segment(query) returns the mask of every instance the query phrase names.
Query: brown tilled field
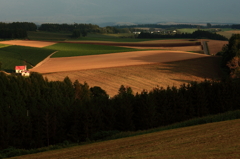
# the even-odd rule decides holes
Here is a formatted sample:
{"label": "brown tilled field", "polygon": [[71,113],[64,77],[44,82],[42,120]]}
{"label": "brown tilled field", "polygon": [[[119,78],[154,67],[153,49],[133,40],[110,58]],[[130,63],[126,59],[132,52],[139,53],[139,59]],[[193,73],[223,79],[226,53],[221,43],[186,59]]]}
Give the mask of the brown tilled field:
{"label": "brown tilled field", "polygon": [[209,51],[211,55],[215,55],[219,52],[222,51],[222,47],[226,44],[228,44],[228,41],[213,40],[209,40],[207,39],[204,41],[209,41],[207,42],[209,50]]}
{"label": "brown tilled field", "polygon": [[34,68],[30,70],[34,72],[45,73],[49,73],[67,71],[83,70],[90,69],[97,69],[102,68],[117,67],[134,65],[138,65],[158,63],[168,62],[175,61],[190,59],[202,57],[204,57],[208,55],[179,51],[170,51],[154,50],[152,51],[137,51],[120,53],[108,54],[95,55],[85,56],[70,57],[52,58],[49,59],[40,66],[34,67]]}
{"label": "brown tilled field", "polygon": [[179,86],[184,83],[187,83],[191,81],[202,81],[205,79],[215,79],[221,77],[221,71],[219,67],[220,58],[211,56],[201,56],[203,57],[191,59],[173,62],[158,63],[150,64],[137,65],[117,67],[104,68],[84,70],[72,71],[60,72],[43,74],[50,80],[63,80],[67,75],[73,82],[78,79],[80,83],[87,82],[91,87],[96,86],[100,86],[102,89],[106,90],[109,95],[112,96],[116,95],[121,85],[129,86],[133,89],[134,93],[140,92],[144,89],[149,91],[158,86],[166,88],[168,86]]}

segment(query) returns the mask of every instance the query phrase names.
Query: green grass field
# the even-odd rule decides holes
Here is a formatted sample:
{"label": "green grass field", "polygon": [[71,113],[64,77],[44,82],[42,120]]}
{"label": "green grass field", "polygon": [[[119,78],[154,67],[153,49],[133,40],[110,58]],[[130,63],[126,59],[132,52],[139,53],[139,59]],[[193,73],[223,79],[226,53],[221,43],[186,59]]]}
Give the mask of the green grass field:
{"label": "green grass field", "polygon": [[129,33],[120,33],[118,34],[89,34],[85,37],[81,37],[76,39],[77,38],[73,39],[73,38],[68,39],[68,41],[104,41],[121,42],[139,42],[153,40],[151,39],[141,39],[133,38],[134,35]]}
{"label": "green grass field", "polygon": [[[193,33],[193,32],[198,30],[198,28],[185,28],[181,29],[176,29],[182,33]],[[199,29],[202,30],[206,31],[210,31],[213,29]]]}
{"label": "green grass field", "polygon": [[34,31],[28,31],[28,38],[31,40],[49,41],[63,41],[69,39],[71,35],[71,33],[67,33],[55,32],[50,32]]}
{"label": "green grass field", "polygon": [[187,28],[183,29],[178,29],[176,30],[182,33],[192,33],[198,29],[196,28]]}
{"label": "green grass field", "polygon": [[58,32],[52,32],[34,31],[29,31],[28,33],[28,37],[30,40],[49,41],[104,41],[123,42],[135,42],[148,41],[153,39],[140,39],[134,38],[134,34],[128,33],[110,34],[94,34],[90,33],[85,37],[75,38],[71,38],[71,34],[70,32],[66,33]]}
{"label": "green grass field", "polygon": [[59,51],[52,56],[50,57],[67,57],[76,56],[93,55],[104,54],[113,53],[124,52],[135,51],[139,49],[124,48],[122,47],[109,46],[101,45],[83,44],[79,44],[63,43],[59,43],[54,45],[52,45],[44,48],[48,49],[55,50]]}
{"label": "green grass field", "polygon": [[17,46],[7,46],[9,47],[4,47],[0,48],[0,60],[2,64],[1,69],[6,71],[9,72],[14,72],[15,66],[20,65],[27,65],[29,69],[32,66],[30,65],[34,66],[55,51],[53,50],[38,48],[31,47]]}
{"label": "green grass field", "polygon": [[0,48],[6,47],[10,45],[4,44],[0,44]]}
{"label": "green grass field", "polygon": [[217,32],[217,33],[226,37],[229,39],[233,34],[240,34],[240,30],[226,29],[227,30],[223,30],[219,32]]}

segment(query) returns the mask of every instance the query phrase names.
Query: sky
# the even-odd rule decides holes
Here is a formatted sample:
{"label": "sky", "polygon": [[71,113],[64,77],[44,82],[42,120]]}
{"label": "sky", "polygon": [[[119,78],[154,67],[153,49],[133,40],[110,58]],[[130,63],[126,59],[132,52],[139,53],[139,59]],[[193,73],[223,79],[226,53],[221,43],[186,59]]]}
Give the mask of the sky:
{"label": "sky", "polygon": [[87,23],[98,24],[102,23],[113,22],[146,23],[170,22],[185,23],[197,23],[201,22],[220,23],[240,23],[240,0],[0,0],[0,22],[17,22],[15,21],[24,22],[49,23]]}

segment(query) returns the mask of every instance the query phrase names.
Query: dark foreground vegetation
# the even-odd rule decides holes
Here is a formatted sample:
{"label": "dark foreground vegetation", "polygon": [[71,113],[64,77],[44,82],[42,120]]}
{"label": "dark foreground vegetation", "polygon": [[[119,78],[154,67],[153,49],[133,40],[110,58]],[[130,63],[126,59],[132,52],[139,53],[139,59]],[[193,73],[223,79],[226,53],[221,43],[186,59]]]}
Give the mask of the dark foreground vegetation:
{"label": "dark foreground vegetation", "polygon": [[10,147],[14,147],[20,149],[29,149],[42,147],[56,144],[64,142],[79,143],[88,140],[96,140],[101,139],[117,131],[130,131],[143,130],[168,125],[174,123],[208,115],[221,113],[240,109],[240,80],[205,81],[201,83],[192,82],[191,84],[184,84],[178,89],[175,87],[169,87],[166,89],[160,88],[156,88],[149,92],[144,91],[135,95],[132,93],[131,88],[121,86],[117,95],[110,99],[104,90],[99,87],[94,87],[90,88],[86,83],[82,84],[76,81],[73,84],[67,76],[63,81],[49,81],[36,73],[32,73],[29,78],[24,78],[20,76],[11,76],[0,73],[0,100],[0,125],[1,129],[0,134],[0,149],[2,150]]}

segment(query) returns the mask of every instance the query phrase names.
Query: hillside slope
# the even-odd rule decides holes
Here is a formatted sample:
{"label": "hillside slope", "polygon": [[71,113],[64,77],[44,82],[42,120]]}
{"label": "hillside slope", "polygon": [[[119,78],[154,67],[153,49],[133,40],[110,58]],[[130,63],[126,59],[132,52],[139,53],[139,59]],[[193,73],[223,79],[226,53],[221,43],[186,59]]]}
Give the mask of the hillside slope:
{"label": "hillside slope", "polygon": [[24,159],[41,159],[46,158],[50,159],[61,158],[67,159],[68,158],[74,159],[85,158],[91,159],[92,158],[106,159],[115,158],[162,158],[166,159],[171,158],[176,158],[180,159],[187,158],[240,158],[240,140],[239,136],[240,132],[240,119],[236,120],[212,123],[201,125],[182,128],[164,131],[126,138],[108,141],[73,147],[64,149],[17,157],[13,158]]}

